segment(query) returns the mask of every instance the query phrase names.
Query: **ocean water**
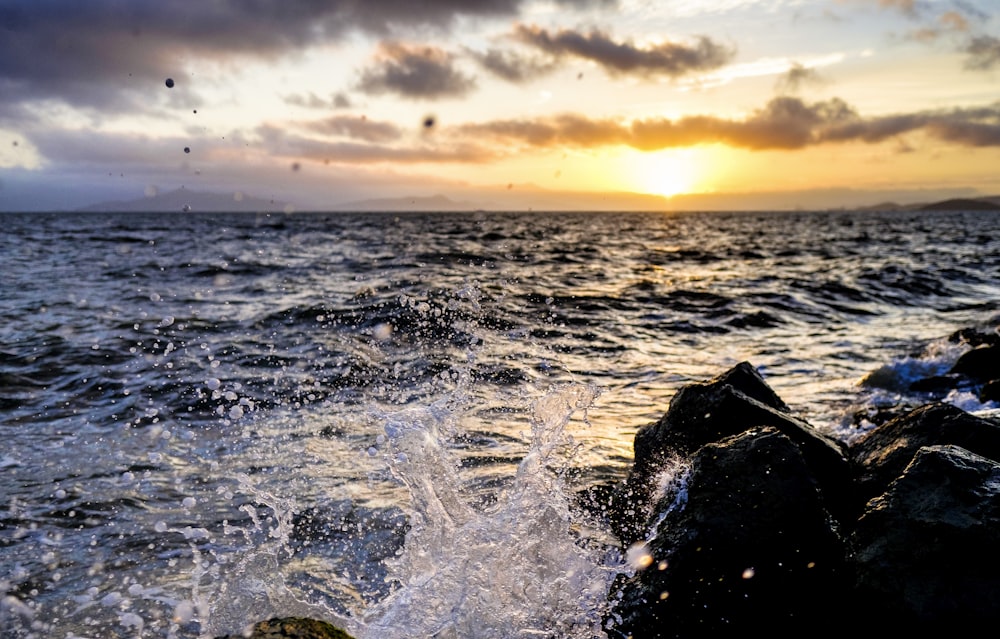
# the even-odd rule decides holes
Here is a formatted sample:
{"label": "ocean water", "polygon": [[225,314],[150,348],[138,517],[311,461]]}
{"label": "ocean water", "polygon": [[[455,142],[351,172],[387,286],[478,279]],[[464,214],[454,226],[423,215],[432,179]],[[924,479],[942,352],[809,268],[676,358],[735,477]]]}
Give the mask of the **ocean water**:
{"label": "ocean water", "polygon": [[[608,584],[629,566],[599,521],[577,506],[576,492],[620,479],[628,469],[635,430],[660,416],[676,389],[749,360],[788,404],[815,426],[848,441],[867,426],[857,415],[880,403],[906,400],[906,380],[945,370],[965,348],[944,338],[961,327],[994,327],[1000,314],[1000,217],[990,213],[455,213],[451,214],[4,214],[0,224],[0,637],[214,637],[274,615],[304,614],[335,621],[362,639],[370,637],[600,637]],[[970,395],[947,398],[971,410],[983,409]],[[873,371],[882,371],[880,389],[858,384]]]}

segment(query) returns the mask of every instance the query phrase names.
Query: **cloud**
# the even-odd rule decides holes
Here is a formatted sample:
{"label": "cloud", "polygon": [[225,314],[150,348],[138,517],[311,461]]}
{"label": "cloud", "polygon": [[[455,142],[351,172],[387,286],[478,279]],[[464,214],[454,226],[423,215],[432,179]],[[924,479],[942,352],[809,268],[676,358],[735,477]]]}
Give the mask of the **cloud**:
{"label": "cloud", "polygon": [[353,105],[348,96],[342,92],[335,93],[328,99],[321,98],[311,91],[307,95],[299,94],[291,94],[284,97],[285,103],[294,106],[316,109],[342,109],[351,108]]}
{"label": "cloud", "polygon": [[[926,24],[907,33],[905,39],[925,43],[933,43],[950,36],[958,51],[968,56],[964,64],[964,69],[972,71],[989,71],[1000,65],[1000,39],[987,34],[976,33],[970,20],[981,23],[989,20],[989,15],[984,13],[968,2],[954,2],[957,9],[945,11],[938,16],[935,22]],[[880,4],[895,5],[894,1]],[[900,3],[915,6],[911,3]],[[914,9],[913,17],[917,17]]]}
{"label": "cloud", "polygon": [[777,78],[776,85],[776,90],[780,93],[797,93],[804,84],[823,84],[825,81],[821,75],[814,68],[808,67],[795,61],[787,71]]}
{"label": "cloud", "polygon": [[373,143],[391,142],[399,139],[403,133],[399,126],[389,122],[370,120],[364,116],[334,116],[329,118],[307,124],[307,129],[323,134],[341,136]]}
{"label": "cloud", "polygon": [[490,49],[483,53],[469,49],[466,53],[474,59],[486,70],[496,76],[513,83],[524,83],[551,73],[558,67],[554,60],[523,56],[514,52],[497,49]]}
{"label": "cloud", "polygon": [[839,98],[809,104],[798,98],[785,96],[775,98],[742,119],[728,119],[702,115],[689,116],[677,119],[649,118],[628,122],[612,119],[590,119],[576,113],[538,120],[504,120],[459,126],[456,133],[502,146],[559,147],[590,148],[613,145],[624,145],[645,151],[710,144],[719,144],[753,150],[792,150],[825,144],[854,142],[873,144],[893,139],[905,133],[920,132],[944,142],[967,147],[1000,146],[1000,103],[988,107],[945,111],[930,111],[866,118]]}
{"label": "cloud", "polygon": [[918,13],[918,5],[916,0],[877,0],[878,5],[883,8],[895,9],[909,17],[917,17]]}
{"label": "cloud", "polygon": [[475,80],[455,69],[455,56],[439,48],[427,46],[416,46],[390,42],[379,45],[378,59],[373,65],[363,70],[357,86],[358,90],[370,94],[394,93],[407,98],[432,99],[450,97],[461,97],[476,88]]}
{"label": "cloud", "polygon": [[735,53],[732,49],[718,44],[706,37],[699,37],[691,44],[668,42],[648,46],[644,48],[629,42],[616,42],[607,34],[595,28],[587,33],[564,29],[552,32],[541,27],[517,24],[513,36],[516,40],[536,48],[554,57],[572,56],[595,62],[611,74],[634,74],[642,76],[655,76],[678,77],[691,73],[716,69],[731,60]]}
{"label": "cloud", "polygon": [[482,163],[496,158],[497,154],[480,145],[461,141],[451,144],[391,145],[323,140],[310,137],[290,134],[284,129],[269,125],[263,125],[256,130],[261,145],[269,154],[298,159],[306,159],[329,163],[358,164],[385,163],[407,164],[422,163]]}
{"label": "cloud", "polygon": [[[185,61],[228,61],[239,58],[274,59],[296,54],[313,45],[339,42],[357,31],[378,36],[451,29],[459,18],[515,16],[528,0],[423,0],[418,4],[407,0],[277,0],[190,2],[183,0],[35,0],[0,3],[0,116],[24,116],[17,106],[25,102],[53,100],[81,108],[121,112],[149,110],[151,91],[161,88],[167,76],[179,80],[172,99],[183,93],[190,107],[196,99],[190,86],[182,80]],[[579,4],[611,6],[611,2],[595,0]],[[558,4],[568,7],[575,5],[565,0]]]}
{"label": "cloud", "polygon": [[964,48],[964,52],[969,56],[965,63],[965,67],[970,70],[983,71],[991,70],[1000,65],[1000,38],[987,35],[983,35],[971,38]]}

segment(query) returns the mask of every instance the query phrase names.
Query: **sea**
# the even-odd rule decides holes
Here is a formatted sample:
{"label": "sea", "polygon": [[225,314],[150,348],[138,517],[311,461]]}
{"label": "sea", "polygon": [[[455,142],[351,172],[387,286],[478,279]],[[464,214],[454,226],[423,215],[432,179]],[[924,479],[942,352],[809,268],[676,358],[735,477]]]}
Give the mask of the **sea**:
{"label": "sea", "polygon": [[[993,331],[1000,321],[1000,216],[990,212],[532,212],[449,213],[13,213],[0,215],[0,632],[3,639],[198,638],[244,633],[253,622],[276,616],[308,616],[332,621],[360,639],[604,637],[611,581],[632,569],[595,508],[582,506],[579,494],[620,481],[629,470],[636,430],[662,416],[676,390],[748,360],[799,417],[847,443],[873,426],[875,413],[886,406],[927,399],[907,391],[910,380],[945,372],[968,346],[947,338],[961,328]],[[954,391],[942,399],[972,411],[996,410],[970,393]]]}

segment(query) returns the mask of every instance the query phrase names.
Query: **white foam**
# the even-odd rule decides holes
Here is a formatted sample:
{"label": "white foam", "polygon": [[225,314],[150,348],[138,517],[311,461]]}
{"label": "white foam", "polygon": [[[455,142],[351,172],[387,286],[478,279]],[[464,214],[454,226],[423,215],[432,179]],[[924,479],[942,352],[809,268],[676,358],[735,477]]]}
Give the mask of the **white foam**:
{"label": "white foam", "polygon": [[366,614],[362,624],[351,630],[362,639],[394,639],[414,636],[500,638],[553,636],[589,638],[603,634],[600,628],[611,580],[620,569],[617,558],[581,544],[563,483],[553,468],[561,462],[557,455],[566,443],[564,430],[572,415],[595,400],[596,389],[586,386],[565,386],[548,393],[535,404],[531,448],[520,464],[510,487],[499,495],[496,505],[484,511],[475,510],[456,488],[455,462],[443,442],[442,433],[453,429],[452,415],[440,407],[410,410],[386,418],[387,454],[394,474],[409,488],[413,502],[410,530],[402,557],[390,570],[401,586]]}

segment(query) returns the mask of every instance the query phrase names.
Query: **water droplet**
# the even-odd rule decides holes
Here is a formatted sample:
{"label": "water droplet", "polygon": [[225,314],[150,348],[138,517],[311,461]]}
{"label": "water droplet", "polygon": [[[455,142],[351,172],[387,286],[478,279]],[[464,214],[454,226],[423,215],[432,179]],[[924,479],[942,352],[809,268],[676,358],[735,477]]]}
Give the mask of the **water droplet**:
{"label": "water droplet", "polygon": [[173,88],[175,83],[173,79],[168,77],[165,82],[166,87],[169,88]]}
{"label": "water droplet", "polygon": [[240,419],[244,415],[244,411],[242,407],[237,405],[230,408],[229,413],[229,417],[234,420]]}
{"label": "water droplet", "polygon": [[220,388],[221,384],[220,380],[216,378],[211,378],[206,381],[206,387],[210,390],[216,390]]}
{"label": "water droplet", "polygon": [[190,152],[190,147],[184,147],[184,152],[187,154],[191,153]]}
{"label": "water droplet", "polygon": [[184,498],[182,502],[182,506],[187,509],[193,508],[197,503],[195,498],[189,496]]}
{"label": "water droplet", "polygon": [[174,608],[173,620],[175,623],[182,624],[187,624],[193,619],[194,613],[194,605],[189,601],[182,601]]}
{"label": "water droplet", "polygon": [[431,115],[427,115],[423,120],[423,127],[428,130],[433,128],[436,124],[436,120],[435,116]]}
{"label": "water droplet", "polygon": [[168,527],[164,521],[159,521],[155,523],[154,528],[155,531],[161,533],[166,532]]}
{"label": "water droplet", "polygon": [[387,323],[380,323],[373,329],[373,337],[379,341],[384,341],[390,338],[393,330],[392,325]]}
{"label": "water droplet", "polygon": [[642,570],[649,567],[654,562],[653,558],[649,552],[648,546],[642,542],[637,542],[629,547],[626,553],[626,561],[634,570]]}
{"label": "water droplet", "polygon": [[742,574],[742,578],[746,580],[753,578],[755,575],[755,570],[751,567],[744,569]]}

